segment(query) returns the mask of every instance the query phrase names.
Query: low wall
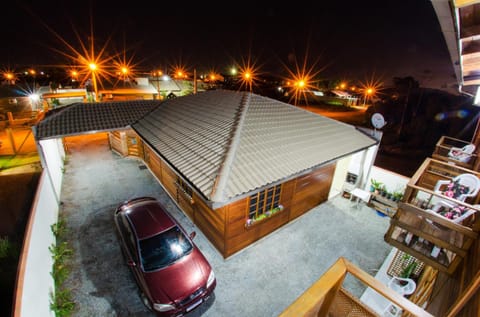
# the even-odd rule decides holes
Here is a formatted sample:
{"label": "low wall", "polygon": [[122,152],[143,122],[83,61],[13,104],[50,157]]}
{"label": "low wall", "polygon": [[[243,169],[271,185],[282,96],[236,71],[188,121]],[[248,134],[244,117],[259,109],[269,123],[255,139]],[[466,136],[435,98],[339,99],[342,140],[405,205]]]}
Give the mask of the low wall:
{"label": "low wall", "polygon": [[13,305],[13,317],[30,316],[54,317],[56,315],[50,310],[51,294],[54,290],[54,281],[51,275],[53,262],[49,247],[57,242],[50,227],[58,221],[59,205],[59,199],[62,183],[65,153],[60,139],[40,141],[39,153],[42,159],[43,169],[34,198],[25,232],[25,236],[19,261]]}
{"label": "low wall", "polygon": [[404,191],[408,182],[409,182],[410,178],[404,176],[388,170],[383,169],[379,167],[373,166],[371,170],[369,175],[368,180],[365,184],[365,190],[370,191],[370,179],[374,179],[384,184],[389,192],[400,191]]}
{"label": "low wall", "polygon": [[55,238],[51,230],[51,225],[57,222],[59,208],[55,196],[54,187],[44,169],[40,178],[34,201],[26,229],[24,242],[18,267],[15,293],[14,298],[13,317],[28,316],[35,316],[54,317],[55,315],[50,309],[50,294],[54,289],[54,282],[51,274],[53,262],[51,254],[48,248],[55,243]]}

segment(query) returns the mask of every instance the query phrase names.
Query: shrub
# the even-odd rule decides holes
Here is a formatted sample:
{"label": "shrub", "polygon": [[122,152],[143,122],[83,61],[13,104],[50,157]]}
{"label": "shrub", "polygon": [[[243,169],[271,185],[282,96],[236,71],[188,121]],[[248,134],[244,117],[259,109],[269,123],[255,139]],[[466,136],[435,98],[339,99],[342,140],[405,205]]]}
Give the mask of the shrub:
{"label": "shrub", "polygon": [[66,241],[60,241],[67,236],[68,232],[65,221],[59,217],[59,221],[51,226],[51,230],[57,241],[57,243],[52,244],[49,248],[53,261],[53,265],[51,274],[54,280],[55,287],[55,291],[50,293],[51,300],[50,305],[50,309],[54,312],[56,317],[64,317],[71,316],[75,308],[75,303],[72,298],[71,290],[65,288],[64,283],[70,274],[70,270],[68,261],[74,252]]}

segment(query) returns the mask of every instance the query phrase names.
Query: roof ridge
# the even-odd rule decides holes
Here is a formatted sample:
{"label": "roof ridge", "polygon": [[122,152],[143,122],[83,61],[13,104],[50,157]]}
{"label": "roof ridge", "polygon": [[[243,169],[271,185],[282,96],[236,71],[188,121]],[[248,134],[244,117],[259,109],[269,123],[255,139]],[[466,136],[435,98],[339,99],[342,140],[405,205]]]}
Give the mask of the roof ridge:
{"label": "roof ridge", "polygon": [[226,153],[223,160],[218,173],[215,179],[210,196],[212,201],[223,201],[225,194],[225,190],[228,178],[231,171],[232,163],[237,151],[240,140],[241,129],[239,128],[243,125],[248,107],[250,103],[252,93],[246,93],[244,92],[240,103],[239,110],[237,113],[237,119],[232,127],[232,131],[230,141],[225,152]]}

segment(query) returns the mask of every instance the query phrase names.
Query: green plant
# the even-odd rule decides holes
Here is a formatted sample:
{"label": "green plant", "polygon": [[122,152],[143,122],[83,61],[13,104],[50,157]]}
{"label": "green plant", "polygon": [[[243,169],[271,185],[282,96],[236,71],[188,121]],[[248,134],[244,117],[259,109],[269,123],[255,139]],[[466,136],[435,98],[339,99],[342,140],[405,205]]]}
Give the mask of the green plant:
{"label": "green plant", "polygon": [[417,263],[412,256],[408,254],[404,254],[403,259],[405,263],[408,263],[401,272],[400,277],[405,278],[410,278],[410,277],[413,273],[415,270],[417,266]]}
{"label": "green plant", "polygon": [[394,192],[393,193],[393,198],[398,201],[402,200],[403,199],[403,195],[404,195],[403,191],[396,191]]}
{"label": "green plant", "polygon": [[53,262],[51,275],[54,280],[55,290],[50,293],[51,302],[50,303],[50,309],[54,312],[56,317],[64,317],[71,316],[75,307],[75,303],[72,298],[71,291],[63,286],[70,273],[70,270],[68,260],[72,257],[73,251],[70,247],[67,241],[60,241],[68,235],[66,223],[62,217],[56,223],[51,225],[51,230],[57,241],[48,248],[52,256]]}
{"label": "green plant", "polygon": [[55,294],[51,293],[50,294],[52,301],[50,304],[50,309],[54,312],[57,317],[71,316],[75,307],[75,303],[72,299],[71,292],[68,290],[58,290]]}
{"label": "green plant", "polygon": [[375,190],[380,190],[383,184],[383,183],[372,178],[371,181],[371,187]]}
{"label": "green plant", "polygon": [[57,222],[51,225],[51,230],[55,237],[56,238],[65,237],[67,232],[67,229],[65,220],[63,218],[59,218]]}

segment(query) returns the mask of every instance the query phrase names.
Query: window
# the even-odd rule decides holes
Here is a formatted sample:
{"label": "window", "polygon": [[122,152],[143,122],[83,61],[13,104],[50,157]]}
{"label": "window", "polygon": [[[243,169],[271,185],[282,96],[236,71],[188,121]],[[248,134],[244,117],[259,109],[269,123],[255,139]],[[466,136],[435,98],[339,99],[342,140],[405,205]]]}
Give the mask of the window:
{"label": "window", "polygon": [[261,219],[262,215],[266,216],[265,214],[272,211],[280,206],[281,184],[276,186],[271,187],[263,191],[250,196],[249,209],[249,219]]}
{"label": "window", "polygon": [[177,177],[177,185],[182,192],[190,198],[192,198],[193,192],[191,188],[189,187],[187,183],[183,181],[180,177]]}

